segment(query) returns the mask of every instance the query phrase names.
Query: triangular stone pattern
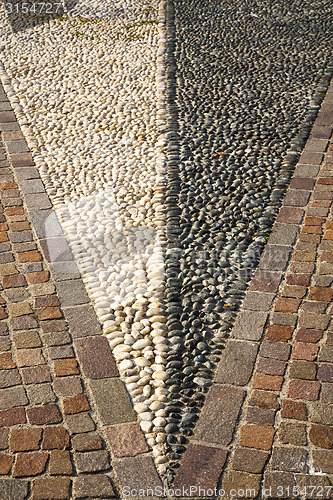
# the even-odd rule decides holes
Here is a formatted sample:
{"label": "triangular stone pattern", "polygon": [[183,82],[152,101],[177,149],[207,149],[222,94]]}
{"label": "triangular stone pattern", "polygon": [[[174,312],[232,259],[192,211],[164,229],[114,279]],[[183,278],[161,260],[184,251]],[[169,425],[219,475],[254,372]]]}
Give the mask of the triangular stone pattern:
{"label": "triangular stone pattern", "polygon": [[[148,5],[92,2],[87,0],[77,3],[69,16],[13,32],[6,18],[2,20],[1,76],[44,183],[68,239],[105,334],[108,339],[161,476],[171,483],[195,426],[216,366],[245,290],[265,244],[296,161],[304,145],[328,82],[329,46],[329,1],[260,3],[223,0],[219,2],[169,0]],[[58,249],[49,249],[54,264],[60,256]]]}

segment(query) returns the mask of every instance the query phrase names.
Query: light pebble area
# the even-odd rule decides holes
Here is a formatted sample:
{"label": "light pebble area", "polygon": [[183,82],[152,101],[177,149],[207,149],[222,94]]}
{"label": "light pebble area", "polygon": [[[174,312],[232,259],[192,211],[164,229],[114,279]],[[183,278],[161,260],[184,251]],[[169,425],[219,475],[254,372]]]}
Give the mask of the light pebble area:
{"label": "light pebble area", "polygon": [[159,33],[157,21],[157,2],[147,4],[131,2],[118,3],[85,1],[79,2],[68,16],[14,33],[11,29],[2,5],[0,9],[0,69],[2,81],[69,243],[104,331],[109,341],[123,379],[131,396],[143,430],[152,449],[160,473],[165,472],[167,459],[165,455],[165,403],[167,397],[165,361],[168,350],[166,322],[164,311],[164,244],[165,146],[163,88],[163,68],[157,63],[164,50],[163,34]]}

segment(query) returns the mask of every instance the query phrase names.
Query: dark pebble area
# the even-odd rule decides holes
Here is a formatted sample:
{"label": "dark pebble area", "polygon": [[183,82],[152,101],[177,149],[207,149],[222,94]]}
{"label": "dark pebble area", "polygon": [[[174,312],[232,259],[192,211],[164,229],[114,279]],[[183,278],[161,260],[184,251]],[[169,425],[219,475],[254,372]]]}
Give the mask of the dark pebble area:
{"label": "dark pebble area", "polygon": [[166,479],[171,482],[195,425],[218,360],[246,289],[267,239],[296,163],[301,152],[331,77],[332,1],[293,1],[175,0],[173,5],[175,32],[173,49],[175,66],[169,68],[169,106],[167,217],[168,248],[166,254],[168,328],[171,347],[167,367],[171,397],[167,404],[168,416],[167,432],[169,467]]}

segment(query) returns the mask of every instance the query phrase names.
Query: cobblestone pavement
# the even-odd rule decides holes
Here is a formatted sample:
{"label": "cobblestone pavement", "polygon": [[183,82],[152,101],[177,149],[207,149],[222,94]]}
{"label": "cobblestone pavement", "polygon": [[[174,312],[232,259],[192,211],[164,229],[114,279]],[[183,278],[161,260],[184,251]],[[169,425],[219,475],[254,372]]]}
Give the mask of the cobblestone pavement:
{"label": "cobblestone pavement", "polygon": [[[134,498],[137,494],[145,498],[159,498],[162,485],[127,393],[120,378],[108,344],[102,333],[66,242],[5,94],[0,86],[0,127],[2,141],[0,145],[0,271],[1,275],[0,316],[0,499]],[[333,305],[333,218],[332,203],[333,181],[333,88],[331,84],[280,210],[278,217],[223,354],[213,383],[172,487],[180,489],[181,497],[211,497],[211,490],[220,489],[219,498],[253,497],[253,493],[273,498],[333,498],[330,487],[333,477],[333,379]],[[56,265],[50,262],[50,248],[56,248],[64,260]],[[45,220],[52,221],[53,237],[45,240]]]}

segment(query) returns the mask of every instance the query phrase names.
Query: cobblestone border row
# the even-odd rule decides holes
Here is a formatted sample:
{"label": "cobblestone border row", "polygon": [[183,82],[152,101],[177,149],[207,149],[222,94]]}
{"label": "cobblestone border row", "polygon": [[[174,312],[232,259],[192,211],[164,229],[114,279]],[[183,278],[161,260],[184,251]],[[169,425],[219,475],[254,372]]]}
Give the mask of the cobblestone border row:
{"label": "cobblestone border row", "polygon": [[[31,381],[22,373],[24,383],[42,384],[50,380],[48,364],[39,364],[46,360],[53,365],[54,376],[63,377],[58,383],[57,397],[62,400],[65,424],[70,434],[86,433],[89,439],[85,453],[75,454],[85,456],[87,472],[95,472],[97,476],[80,476],[74,480],[73,491],[68,477],[35,480],[33,484],[34,498],[47,498],[40,491],[44,490],[50,499],[56,493],[66,498],[73,494],[75,498],[99,496],[102,491],[106,499],[115,496],[106,476],[110,476],[120,495],[125,486],[148,488],[162,485],[144,436],[137,421],[137,417],[124,384],[119,375],[108,341],[104,336],[67,242],[25,140],[4,90],[0,85],[0,130],[10,163],[7,168],[0,169],[0,185],[6,206],[10,206],[12,196],[19,196],[19,188],[27,210],[27,219],[18,219],[16,232],[10,234],[25,251],[21,254],[26,266],[39,266],[43,255],[51,274],[51,283],[43,283],[49,280],[49,272],[45,270],[32,273],[27,279],[38,291],[35,305],[42,311],[41,323],[42,341],[31,333],[31,344],[27,345],[26,356],[35,356],[31,363],[39,365],[33,369]],[[1,489],[23,499],[27,481],[2,479]],[[24,422],[17,418],[16,411],[4,409],[0,414],[4,425],[19,425]],[[14,320],[20,323],[19,327],[30,330],[39,326],[29,315],[22,315]],[[59,411],[54,403],[41,407],[43,415],[50,411],[58,415]],[[94,445],[92,435],[97,423],[99,435],[104,437],[104,450],[100,450],[102,442],[97,435]],[[33,242],[26,233],[30,220],[34,235]],[[49,422],[46,415],[42,425],[62,421],[62,416]],[[107,450],[111,452],[114,475],[111,471]],[[61,256],[61,260],[52,261],[52,255]],[[21,406],[18,406],[18,413],[24,419]],[[74,457],[77,472],[82,473],[79,467]],[[41,345],[46,358],[42,359]],[[78,445],[82,452],[85,445]],[[52,295],[56,290],[60,303],[56,295]],[[13,182],[13,173],[17,182]],[[103,478],[98,471],[103,471]]]}
{"label": "cobblestone border row", "polygon": [[[264,487],[271,485],[296,485],[293,473],[299,473],[297,485],[316,484],[330,484],[327,476],[311,476],[310,481],[306,477],[308,459],[305,443],[305,425],[300,429],[299,421],[308,422],[308,411],[312,416],[309,441],[314,446],[310,466],[320,468],[327,474],[332,474],[332,452],[326,449],[333,445],[326,442],[332,433],[332,418],[329,414],[329,406],[313,403],[309,411],[309,402],[316,401],[321,387],[328,399],[328,383],[332,381],[332,323],[332,307],[327,310],[333,294],[329,281],[333,274],[332,251],[329,241],[332,237],[332,212],[322,228],[332,203],[332,147],[326,152],[332,133],[333,103],[333,83],[331,83],[294,173],[267,244],[246,294],[229,339],[221,357],[213,383],[209,390],[191,441],[184,455],[173,486],[179,488],[192,486],[206,490],[221,486],[227,493],[232,488],[254,488],[258,493],[262,486],[262,475],[265,469]],[[318,249],[320,253],[319,271],[314,269]],[[315,363],[320,346],[319,367],[317,374]],[[278,437],[274,438],[276,427],[280,427]],[[296,313],[303,307],[306,312]],[[288,462],[283,469],[282,461]],[[275,446],[271,457],[269,451]]]}

